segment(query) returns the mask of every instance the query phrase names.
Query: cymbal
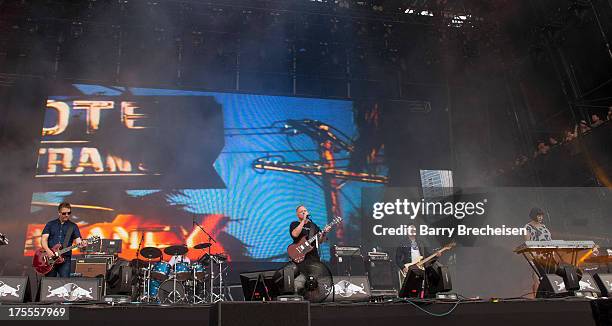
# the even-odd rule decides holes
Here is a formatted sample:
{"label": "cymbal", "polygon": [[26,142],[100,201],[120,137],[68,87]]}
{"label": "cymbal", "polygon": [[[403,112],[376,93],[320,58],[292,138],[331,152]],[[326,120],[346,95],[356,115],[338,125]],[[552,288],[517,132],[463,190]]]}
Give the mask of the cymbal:
{"label": "cymbal", "polygon": [[211,243],[201,243],[196,245],[192,248],[197,249],[205,249],[211,246]]}
{"label": "cymbal", "polygon": [[201,257],[198,261],[199,262],[208,263],[210,260],[212,258],[216,260],[218,262],[227,260],[227,255],[224,254],[224,253],[221,253],[217,254],[211,254],[213,255],[206,254]]}
{"label": "cymbal", "polygon": [[174,256],[177,255],[183,255],[187,253],[188,252],[188,248],[184,245],[173,245],[175,246],[170,246],[164,249],[164,253]]}
{"label": "cymbal", "polygon": [[151,259],[153,259],[158,258],[162,256],[162,253],[160,249],[153,247],[146,247],[142,249],[141,248],[140,255],[141,255],[146,258]]}

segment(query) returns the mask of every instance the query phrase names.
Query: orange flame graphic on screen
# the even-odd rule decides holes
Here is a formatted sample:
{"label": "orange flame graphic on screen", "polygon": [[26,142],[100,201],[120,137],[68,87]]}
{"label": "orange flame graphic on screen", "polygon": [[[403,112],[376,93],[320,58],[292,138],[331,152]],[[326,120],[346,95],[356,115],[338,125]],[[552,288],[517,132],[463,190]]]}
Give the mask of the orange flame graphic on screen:
{"label": "orange flame graphic on screen", "polygon": [[[186,245],[190,249],[187,255],[192,261],[201,257],[207,251],[192,249],[195,245],[205,242],[209,242],[208,236],[203,233],[201,229],[196,226],[189,231],[182,226],[175,226],[162,224],[142,216],[129,214],[118,214],[112,222],[104,222],[92,224],[79,224],[79,228],[83,238],[98,236],[102,239],[122,239],[122,251],[119,256],[125,259],[135,259],[140,239],[144,234],[144,240],[141,247],[155,247],[162,249],[172,245]],[[29,224],[27,229],[24,256],[33,256],[36,249],[40,247],[40,237],[45,224]],[[215,238],[224,230],[223,220],[224,215],[220,214],[212,214],[204,216],[199,224]],[[220,242],[213,243],[210,250],[212,254],[219,253],[225,253],[225,249]],[[164,259],[168,260],[170,256],[164,255]]]}

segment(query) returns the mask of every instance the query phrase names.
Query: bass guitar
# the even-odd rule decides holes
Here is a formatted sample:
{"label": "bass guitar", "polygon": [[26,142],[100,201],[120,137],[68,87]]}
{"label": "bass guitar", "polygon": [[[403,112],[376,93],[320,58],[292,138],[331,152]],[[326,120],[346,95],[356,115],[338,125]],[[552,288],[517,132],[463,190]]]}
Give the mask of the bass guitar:
{"label": "bass guitar", "polygon": [[421,257],[420,257],[414,262],[409,263],[405,264],[403,269],[401,270],[402,276],[406,277],[405,269],[406,271],[413,267],[416,267],[422,270],[424,270],[426,264],[428,263],[442,253],[453,248],[456,244],[455,242],[452,242],[437,250],[429,256],[425,258]]}
{"label": "bass guitar", "polygon": [[[320,238],[324,233],[323,231],[320,231],[312,237],[304,236],[296,243],[289,245],[287,249],[287,253],[293,262],[298,263],[302,262],[305,258],[306,254],[311,251],[315,248],[314,242]],[[334,217],[331,222],[326,225],[323,230],[330,228],[338,224],[342,221],[342,217]]]}
{"label": "bass guitar", "polygon": [[[50,249],[56,254],[50,257],[44,248],[39,248],[35,253],[33,258],[32,265],[37,273],[44,275],[48,273],[52,270],[54,266],[64,263],[64,259],[63,254],[72,250],[78,247],[80,245],[76,244],[69,247],[62,249],[62,245],[58,243]],[[100,236],[94,236],[87,239],[87,243],[95,243],[100,240]]]}

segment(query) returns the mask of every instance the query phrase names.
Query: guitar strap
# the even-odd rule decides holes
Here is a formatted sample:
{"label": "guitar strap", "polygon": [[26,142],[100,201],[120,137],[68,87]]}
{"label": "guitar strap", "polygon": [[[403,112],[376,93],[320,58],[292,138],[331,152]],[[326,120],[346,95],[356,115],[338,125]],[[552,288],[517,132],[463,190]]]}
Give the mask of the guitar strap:
{"label": "guitar strap", "polygon": [[[64,239],[62,246],[62,248],[66,248],[69,246],[69,242],[71,237],[74,230],[74,224],[71,223],[69,226],[68,230]],[[60,226],[61,228],[61,225]]]}
{"label": "guitar strap", "polygon": [[[311,220],[310,225],[309,235],[308,237],[310,238],[314,236],[317,232],[317,230],[315,230],[319,227],[314,224]],[[318,239],[318,237],[316,237],[315,240],[315,247],[318,249],[319,244]]]}

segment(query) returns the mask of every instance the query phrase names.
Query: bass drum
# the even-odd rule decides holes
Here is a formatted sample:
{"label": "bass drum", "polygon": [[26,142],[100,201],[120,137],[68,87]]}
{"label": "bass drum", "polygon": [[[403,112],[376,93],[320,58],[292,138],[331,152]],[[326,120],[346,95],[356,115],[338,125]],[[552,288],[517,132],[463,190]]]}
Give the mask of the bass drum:
{"label": "bass drum", "polygon": [[185,287],[181,282],[176,281],[176,288],[174,288],[174,284],[175,284],[173,279],[168,279],[160,284],[156,291],[157,301],[162,304],[167,303],[175,303],[186,302]]}

